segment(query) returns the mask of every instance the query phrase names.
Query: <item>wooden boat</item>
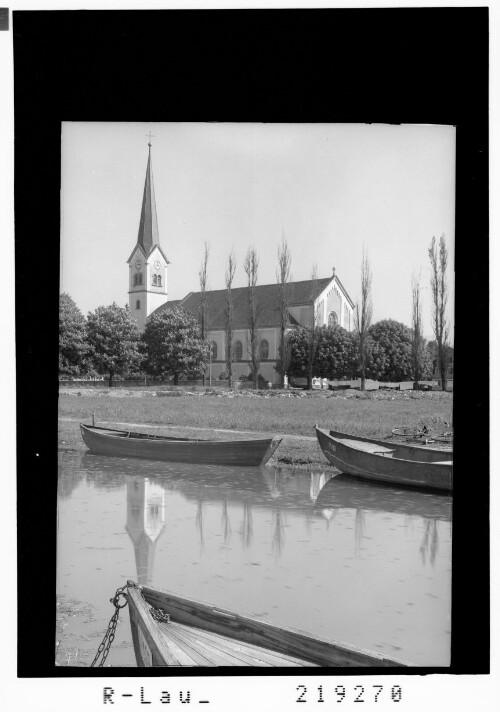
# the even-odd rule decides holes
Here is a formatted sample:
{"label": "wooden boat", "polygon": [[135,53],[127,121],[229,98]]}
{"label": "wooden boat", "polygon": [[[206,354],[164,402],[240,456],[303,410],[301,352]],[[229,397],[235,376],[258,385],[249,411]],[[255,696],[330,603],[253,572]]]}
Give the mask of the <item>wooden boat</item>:
{"label": "wooden boat", "polygon": [[[408,667],[409,663],[387,658],[379,654],[366,652],[349,646],[320,639],[296,630],[280,627],[190,599],[146,587],[139,587],[129,580],[127,591],[132,635],[136,659],[138,667],[189,666],[211,667],[216,666],[287,667],[304,666],[353,667]],[[157,620],[158,612],[169,615],[170,621]]]}
{"label": "wooden boat", "polygon": [[[316,424],[314,428],[321,448],[330,463],[343,473],[380,482],[421,487],[451,492],[453,487],[453,464],[446,451],[442,451],[442,461],[428,461],[410,458],[411,454],[404,449],[408,446],[393,445],[338,433],[341,437],[334,436],[332,432],[319,428]],[[419,448],[414,458],[421,457],[421,451],[425,448]]]}
{"label": "wooden boat", "polygon": [[239,440],[205,440],[164,436],[116,430],[80,424],[82,437],[91,452],[97,454],[124,457],[136,457],[156,460],[205,464],[256,466],[265,464],[273,454],[282,440],[278,438]]}
{"label": "wooden boat", "polygon": [[356,441],[370,443],[384,447],[390,447],[393,452],[393,456],[399,459],[414,460],[422,462],[441,462],[444,460],[453,460],[453,451],[448,448],[435,448],[425,447],[421,445],[409,444],[405,442],[388,442],[388,440],[382,440],[347,434],[338,431],[328,430],[330,435],[337,438],[346,438]]}

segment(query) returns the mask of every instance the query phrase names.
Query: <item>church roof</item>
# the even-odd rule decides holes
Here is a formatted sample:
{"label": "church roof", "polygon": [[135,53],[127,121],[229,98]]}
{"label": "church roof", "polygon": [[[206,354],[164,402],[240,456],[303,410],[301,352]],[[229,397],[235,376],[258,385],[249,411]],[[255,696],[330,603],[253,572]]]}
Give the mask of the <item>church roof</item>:
{"label": "church roof", "polygon": [[[279,283],[269,285],[257,285],[255,289],[256,298],[259,306],[258,328],[280,326],[279,293]],[[331,281],[332,277],[290,283],[289,307],[310,305]],[[207,307],[207,328],[212,331],[224,329],[226,318],[225,314],[227,289],[206,291]],[[249,327],[248,312],[248,287],[232,288],[233,314],[234,329],[245,329]],[[171,301],[159,306],[155,313],[159,313],[174,306],[183,308],[198,319],[200,313],[201,299],[201,292],[191,292],[182,300]],[[292,317],[291,322],[295,323]]]}
{"label": "church roof", "polygon": [[151,156],[151,144],[149,144],[149,152],[144,189],[140,222],[138,236],[138,243],[144,250],[147,255],[154,244],[159,244],[159,236],[155,200],[153,180]]}

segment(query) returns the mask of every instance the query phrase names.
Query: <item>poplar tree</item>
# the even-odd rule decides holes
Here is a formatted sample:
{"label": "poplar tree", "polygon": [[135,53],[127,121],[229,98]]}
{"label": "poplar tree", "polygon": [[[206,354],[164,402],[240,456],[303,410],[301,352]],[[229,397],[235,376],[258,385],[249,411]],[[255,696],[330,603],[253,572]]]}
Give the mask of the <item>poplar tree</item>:
{"label": "poplar tree", "polygon": [[248,249],[244,264],[244,269],[247,275],[248,287],[248,317],[249,321],[248,340],[248,348],[250,356],[251,365],[255,388],[258,389],[258,375],[260,366],[258,328],[259,306],[256,295],[256,287],[258,279],[258,273],[259,259],[256,251],[254,247]]}
{"label": "poplar tree", "polygon": [[226,346],[225,352],[226,360],[226,367],[228,375],[229,388],[232,388],[232,366],[234,358],[233,347],[233,334],[234,330],[233,317],[232,282],[233,282],[236,266],[236,261],[233,250],[231,251],[228,258],[228,263],[225,274],[226,292],[225,326]]}
{"label": "poplar tree", "polygon": [[446,391],[446,357],[448,346],[448,324],[446,316],[446,310],[448,298],[447,272],[448,254],[444,234],[440,237],[438,246],[435,236],[433,236],[428,252],[431,264],[431,277],[430,281],[432,298],[432,323],[437,346],[437,358],[442,390]]}

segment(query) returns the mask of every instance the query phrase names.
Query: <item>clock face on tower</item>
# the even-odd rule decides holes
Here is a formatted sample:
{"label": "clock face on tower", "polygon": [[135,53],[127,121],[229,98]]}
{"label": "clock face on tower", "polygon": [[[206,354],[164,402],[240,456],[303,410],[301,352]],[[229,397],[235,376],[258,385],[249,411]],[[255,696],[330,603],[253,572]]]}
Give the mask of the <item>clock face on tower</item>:
{"label": "clock face on tower", "polygon": [[141,260],[139,259],[137,259],[135,263],[135,265],[136,269],[140,269],[142,264]]}
{"label": "clock face on tower", "polygon": [[154,266],[156,270],[159,270],[161,266],[161,264],[159,260],[157,260],[154,262]]}

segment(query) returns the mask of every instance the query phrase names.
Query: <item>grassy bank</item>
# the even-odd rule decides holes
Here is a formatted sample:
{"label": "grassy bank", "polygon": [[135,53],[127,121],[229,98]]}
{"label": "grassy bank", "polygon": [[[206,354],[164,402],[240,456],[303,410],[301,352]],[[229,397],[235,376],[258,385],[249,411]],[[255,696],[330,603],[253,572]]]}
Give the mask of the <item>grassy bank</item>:
{"label": "grassy bank", "polygon": [[356,392],[337,392],[295,393],[265,392],[262,396],[251,392],[203,391],[187,394],[182,391],[162,391],[158,389],[61,389],[59,403],[60,424],[59,447],[85,450],[78,427],[79,422],[91,422],[92,413],[96,413],[96,422],[112,426],[126,424],[140,425],[144,431],[169,434],[205,436],[210,437],[216,430],[231,431],[225,437],[239,437],[242,433],[283,435],[283,441],[270,465],[316,466],[329,467],[313,435],[312,428],[314,424],[360,435],[386,438],[394,427],[405,427],[426,424],[430,427],[441,431],[449,428],[452,416],[452,395],[448,393],[403,391],[362,393]]}

